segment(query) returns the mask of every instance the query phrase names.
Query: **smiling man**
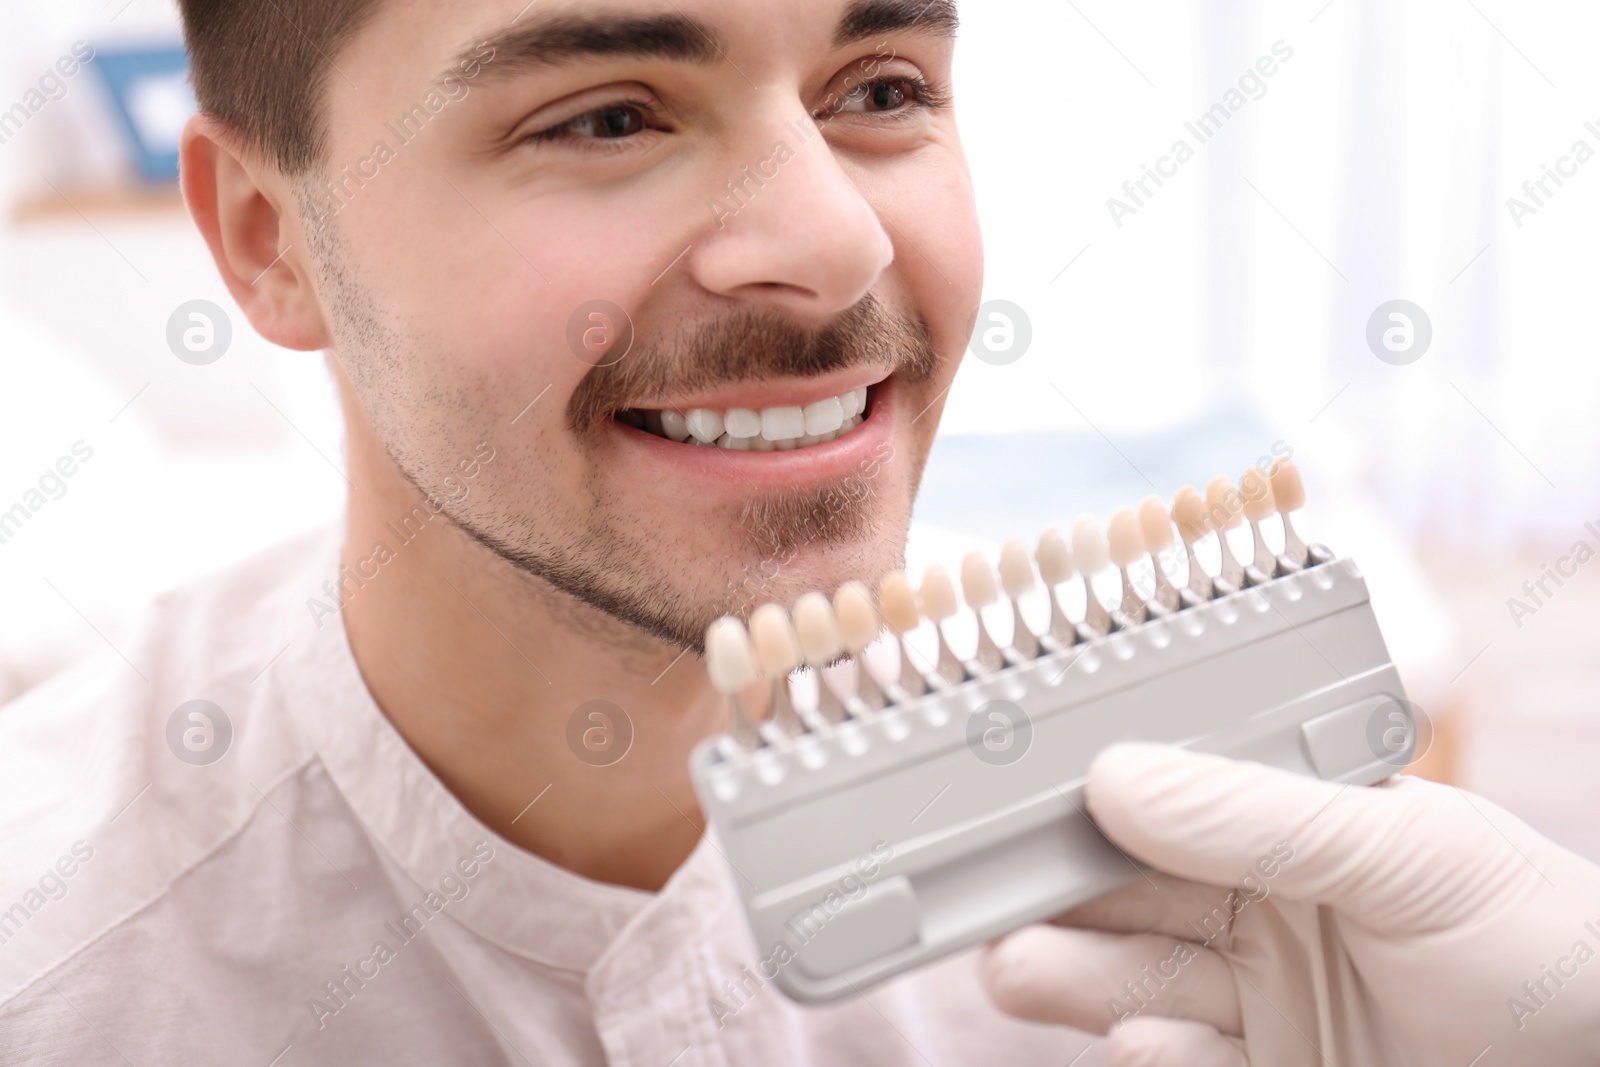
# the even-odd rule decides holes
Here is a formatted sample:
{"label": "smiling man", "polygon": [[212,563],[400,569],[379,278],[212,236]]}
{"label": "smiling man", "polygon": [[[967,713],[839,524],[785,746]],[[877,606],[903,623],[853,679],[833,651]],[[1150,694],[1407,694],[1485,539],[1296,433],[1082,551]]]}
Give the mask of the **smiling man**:
{"label": "smiling man", "polygon": [[713,617],[898,566],[916,487],[979,298],[982,259],[967,170],[950,108],[955,9],[945,0],[462,0],[184,0],[183,10],[200,112],[182,142],[183,194],[225,282],[255,329],[277,345],[327,353],[346,416],[345,520],[166,597],[151,610],[137,645],[69,672],[0,713],[0,1058],[9,1063],[543,1063],[692,1064],[1067,1062],[1083,1039],[1000,1017],[964,956],[829,1009],[800,1009],[769,987],[687,780],[690,748],[725,725],[696,653]]}

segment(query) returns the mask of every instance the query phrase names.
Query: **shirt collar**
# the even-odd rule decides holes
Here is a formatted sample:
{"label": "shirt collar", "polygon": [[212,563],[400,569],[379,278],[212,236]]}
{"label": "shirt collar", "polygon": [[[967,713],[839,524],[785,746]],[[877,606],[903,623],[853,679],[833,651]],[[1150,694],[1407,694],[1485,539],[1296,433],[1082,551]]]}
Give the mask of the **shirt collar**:
{"label": "shirt collar", "polygon": [[[630,926],[635,930],[660,926],[675,931],[669,942],[706,926],[720,909],[709,905],[725,877],[714,849],[705,838],[659,894],[597,882],[567,871],[505,840],[475,817],[442,784],[383,714],[365,685],[351,651],[342,616],[324,616],[318,628],[303,606],[295,637],[274,673],[289,710],[357,817],[384,851],[420,887],[431,888],[486,841],[493,847],[493,859],[481,865],[468,895],[449,904],[448,913],[460,924],[509,951],[557,967],[587,972]],[[342,529],[334,529],[308,566],[306,589],[320,590],[323,577],[336,574]],[[630,971],[643,969],[649,961],[635,955]]]}

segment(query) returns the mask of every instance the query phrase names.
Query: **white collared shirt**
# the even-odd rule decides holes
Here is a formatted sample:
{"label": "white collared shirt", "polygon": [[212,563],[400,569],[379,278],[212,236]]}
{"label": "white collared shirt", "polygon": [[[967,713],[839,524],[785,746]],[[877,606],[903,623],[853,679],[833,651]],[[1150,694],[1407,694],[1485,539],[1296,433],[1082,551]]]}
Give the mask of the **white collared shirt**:
{"label": "white collared shirt", "polygon": [[306,603],[336,571],[341,530],[333,527],[297,539],[155,602],[134,643],[73,668],[0,710],[0,1063],[85,1066],[212,1063],[264,1067],[310,1064],[613,1064],[622,1067],[824,1064],[1100,1064],[1100,1051],[1083,1034],[1011,1021],[993,1010],[979,988],[969,953],[833,1006],[800,1007],[765,980],[723,860],[705,839],[658,894],[602,884],[576,876],[508,843],[476,819],[444,788],[383,715],[363,683],[338,617],[315,623]]}

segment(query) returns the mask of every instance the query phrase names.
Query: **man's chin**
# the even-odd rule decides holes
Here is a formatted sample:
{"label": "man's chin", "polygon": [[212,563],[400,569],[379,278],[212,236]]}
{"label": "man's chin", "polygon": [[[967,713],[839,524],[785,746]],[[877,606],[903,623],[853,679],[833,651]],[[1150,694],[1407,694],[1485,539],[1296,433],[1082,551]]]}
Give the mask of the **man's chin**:
{"label": "man's chin", "polygon": [[907,515],[881,515],[882,508],[863,513],[848,531],[835,526],[826,537],[782,538],[778,544],[769,544],[738,569],[729,582],[729,591],[716,615],[731,614],[744,618],[763,603],[791,604],[800,595],[815,590],[830,594],[845,581],[858,580],[874,587],[885,572],[903,567]]}
{"label": "man's chin", "polygon": [[737,521],[738,537],[748,549],[763,559],[811,557],[852,548],[859,548],[896,525],[903,531],[905,523],[889,524],[885,512],[899,510],[887,499],[882,487],[863,477],[851,477],[820,486],[764,493],[750,497],[742,506]]}
{"label": "man's chin", "polygon": [[[823,528],[772,522],[777,513],[767,510],[759,539],[746,536],[743,550],[718,551],[702,536],[693,549],[656,552],[651,572],[689,577],[688,588],[674,582],[674,588],[632,586],[606,597],[591,589],[582,599],[653,637],[702,653],[705,630],[717,618],[728,614],[746,620],[755,609],[770,602],[788,606],[804,593],[818,590],[830,596],[844,582],[858,580],[873,588],[884,573],[903,567],[905,535],[910,519],[904,508],[869,507],[847,520],[837,516]],[[730,531],[720,543],[738,546],[741,536]],[[792,517],[802,512],[784,512]]]}

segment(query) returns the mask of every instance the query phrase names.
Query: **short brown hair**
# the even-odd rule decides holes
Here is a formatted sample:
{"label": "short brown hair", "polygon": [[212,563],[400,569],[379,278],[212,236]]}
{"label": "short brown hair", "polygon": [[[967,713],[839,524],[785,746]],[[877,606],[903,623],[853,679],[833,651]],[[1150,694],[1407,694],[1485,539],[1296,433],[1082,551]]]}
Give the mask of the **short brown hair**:
{"label": "short brown hair", "polygon": [[199,107],[225,121],[237,132],[246,147],[258,151],[291,177],[306,173],[325,158],[327,133],[323,105],[329,78],[338,76],[335,58],[376,11],[377,0],[179,0],[194,90]]}

